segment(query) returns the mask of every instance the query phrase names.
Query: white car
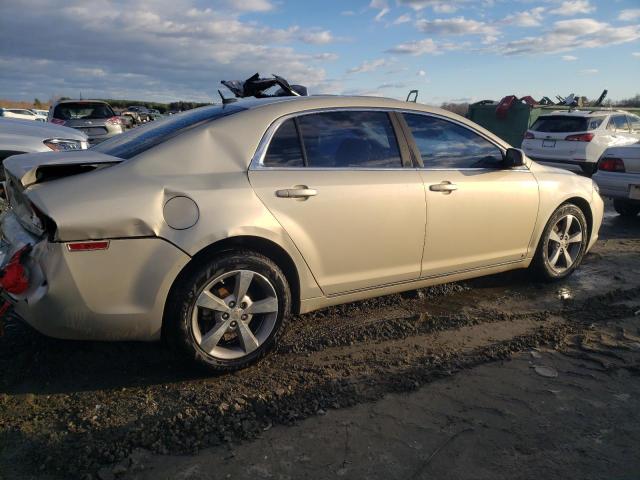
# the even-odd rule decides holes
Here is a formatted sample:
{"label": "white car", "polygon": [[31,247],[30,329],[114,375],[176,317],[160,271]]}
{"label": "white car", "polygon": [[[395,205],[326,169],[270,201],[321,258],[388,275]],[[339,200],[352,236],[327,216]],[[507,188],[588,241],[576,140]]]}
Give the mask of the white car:
{"label": "white car", "polygon": [[0,118],[0,162],[10,156],[25,153],[77,150],[82,150],[88,148],[88,137],[78,130],[47,123],[38,123],[24,120]]}
{"label": "white car", "polygon": [[590,175],[594,173],[598,160],[607,148],[632,144],[640,140],[640,117],[621,111],[556,111],[539,117],[525,134],[522,148],[529,157],[536,161],[572,168],[580,167],[585,174]]}
{"label": "white car", "polygon": [[30,120],[46,122],[46,118],[47,117],[43,118],[37,114],[30,110],[26,109],[18,109],[4,108],[0,108],[0,117],[13,118],[25,120]]}
{"label": "white car", "polygon": [[38,109],[29,109],[34,113],[35,113],[38,118],[38,120],[45,121],[46,123],[48,115],[48,110]]}
{"label": "white car", "polygon": [[602,195],[613,199],[615,209],[620,215],[632,217],[640,213],[640,142],[630,146],[607,149],[598,163],[598,169],[593,178],[599,187]]}

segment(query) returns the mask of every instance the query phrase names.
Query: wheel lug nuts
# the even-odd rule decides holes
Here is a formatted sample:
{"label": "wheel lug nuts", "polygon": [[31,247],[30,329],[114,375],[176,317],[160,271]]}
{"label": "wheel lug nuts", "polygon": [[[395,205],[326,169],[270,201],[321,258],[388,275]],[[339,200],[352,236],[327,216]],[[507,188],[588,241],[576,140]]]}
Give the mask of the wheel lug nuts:
{"label": "wheel lug nuts", "polygon": [[229,303],[229,307],[232,308],[234,308],[236,305],[236,303],[232,301],[232,302]]}
{"label": "wheel lug nuts", "polygon": [[229,318],[229,314],[227,313],[223,313],[222,316],[222,318],[226,320],[227,319]]}
{"label": "wheel lug nuts", "polygon": [[247,314],[243,314],[241,317],[242,320],[247,320],[248,316]]}
{"label": "wheel lug nuts", "polygon": [[242,302],[240,306],[243,310],[244,309],[247,307],[247,304],[244,302]]}
{"label": "wheel lug nuts", "polygon": [[236,321],[232,321],[230,325],[231,327],[235,327],[237,326],[237,322]]}

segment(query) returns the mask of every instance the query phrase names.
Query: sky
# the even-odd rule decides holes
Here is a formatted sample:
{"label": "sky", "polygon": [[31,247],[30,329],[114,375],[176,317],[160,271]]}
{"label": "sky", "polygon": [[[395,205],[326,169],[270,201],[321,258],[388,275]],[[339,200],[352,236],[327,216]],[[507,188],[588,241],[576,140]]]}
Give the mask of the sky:
{"label": "sky", "polygon": [[311,94],[357,94],[404,98],[410,89],[419,89],[419,101],[432,104],[497,99],[509,94],[553,97],[573,93],[596,99],[605,87],[613,99],[628,98],[640,93],[640,0],[295,0],[75,0],[11,0],[0,2],[0,98],[19,100],[46,100],[57,97],[114,98],[167,102],[181,100],[210,102],[218,100],[220,80],[244,79],[255,73],[281,75],[292,83],[306,85]]}

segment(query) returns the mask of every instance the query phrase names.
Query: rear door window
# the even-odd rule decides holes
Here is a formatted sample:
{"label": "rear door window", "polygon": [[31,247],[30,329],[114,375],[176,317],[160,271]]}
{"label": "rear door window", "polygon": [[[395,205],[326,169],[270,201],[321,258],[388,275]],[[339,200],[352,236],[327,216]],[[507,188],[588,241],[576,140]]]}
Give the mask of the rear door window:
{"label": "rear door window", "polygon": [[264,166],[269,167],[304,167],[304,159],[297,127],[294,119],[289,119],[280,126],[271,141],[263,161]]}
{"label": "rear door window", "polygon": [[640,133],[640,117],[639,117],[632,115],[628,115],[627,118],[630,128],[632,133]]}
{"label": "rear door window", "polygon": [[427,115],[411,114],[403,114],[419,150],[425,168],[451,169],[472,168],[501,168],[503,164],[502,150],[486,139],[467,128],[449,121]]}
{"label": "rear door window", "polygon": [[313,168],[401,168],[402,164],[398,142],[388,113],[380,111],[337,111],[302,115],[297,119],[306,155],[308,166]]}
{"label": "rear door window", "polygon": [[627,119],[625,115],[616,115],[611,118],[610,123],[615,131],[624,132],[629,132],[629,126],[627,122]]}
{"label": "rear door window", "polygon": [[539,117],[534,123],[531,128],[531,130],[540,132],[553,133],[583,132],[589,130],[589,123],[587,117],[579,117],[563,115],[551,115],[549,116]]}

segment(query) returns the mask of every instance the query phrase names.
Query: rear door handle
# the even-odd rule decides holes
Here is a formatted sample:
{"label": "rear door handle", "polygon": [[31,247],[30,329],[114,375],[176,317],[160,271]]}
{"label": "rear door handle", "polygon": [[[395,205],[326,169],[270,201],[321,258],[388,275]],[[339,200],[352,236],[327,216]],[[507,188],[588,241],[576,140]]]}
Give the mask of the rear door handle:
{"label": "rear door handle", "polygon": [[443,181],[442,183],[430,185],[429,188],[430,191],[441,192],[447,194],[448,194],[458,189],[458,186],[448,181]]}
{"label": "rear door handle", "polygon": [[276,196],[282,198],[296,198],[301,199],[308,198],[314,196],[318,194],[317,190],[309,188],[305,186],[289,189],[282,189],[276,191]]}

